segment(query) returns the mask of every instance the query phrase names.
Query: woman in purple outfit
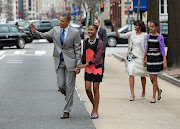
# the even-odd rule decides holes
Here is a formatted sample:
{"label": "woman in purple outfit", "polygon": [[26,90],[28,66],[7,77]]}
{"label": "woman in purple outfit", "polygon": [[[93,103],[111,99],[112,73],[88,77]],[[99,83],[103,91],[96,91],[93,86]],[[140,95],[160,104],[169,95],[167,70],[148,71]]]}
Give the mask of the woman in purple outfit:
{"label": "woman in purple outfit", "polygon": [[[151,102],[151,103],[155,103],[156,102],[156,89],[158,92],[158,97],[157,99],[160,100],[161,98],[161,94],[162,90],[158,87],[157,75],[159,75],[163,70],[167,68],[167,64],[165,51],[164,40],[163,36],[157,32],[158,27],[158,23],[155,21],[151,21],[150,25],[150,29],[151,33],[147,35],[147,41],[146,50],[145,52],[143,62],[144,60],[144,66],[148,65],[147,66],[147,71],[150,76],[151,81],[153,85],[153,96]],[[147,60],[146,58],[147,56]]]}

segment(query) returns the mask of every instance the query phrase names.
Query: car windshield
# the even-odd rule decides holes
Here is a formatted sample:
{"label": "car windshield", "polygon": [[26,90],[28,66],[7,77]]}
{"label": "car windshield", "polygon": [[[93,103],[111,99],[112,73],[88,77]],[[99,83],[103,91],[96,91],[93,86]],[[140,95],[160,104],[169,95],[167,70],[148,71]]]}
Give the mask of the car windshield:
{"label": "car windshield", "polygon": [[25,28],[29,26],[30,22],[22,22],[18,23],[19,27]]}
{"label": "car windshield", "polygon": [[123,27],[118,30],[119,33],[120,31],[120,33],[125,30],[127,29],[128,25],[127,25]]}

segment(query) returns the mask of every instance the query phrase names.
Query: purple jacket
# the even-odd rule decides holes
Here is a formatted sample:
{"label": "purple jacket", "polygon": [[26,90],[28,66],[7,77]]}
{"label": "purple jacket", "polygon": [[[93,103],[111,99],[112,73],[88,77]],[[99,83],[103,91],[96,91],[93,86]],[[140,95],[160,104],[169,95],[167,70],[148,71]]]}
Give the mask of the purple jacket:
{"label": "purple jacket", "polygon": [[[157,40],[159,41],[160,49],[161,52],[163,57],[164,57],[165,51],[164,39],[162,35],[160,34],[158,34]],[[148,34],[147,37],[147,41],[146,50],[148,53],[148,41],[150,37],[151,34]]]}

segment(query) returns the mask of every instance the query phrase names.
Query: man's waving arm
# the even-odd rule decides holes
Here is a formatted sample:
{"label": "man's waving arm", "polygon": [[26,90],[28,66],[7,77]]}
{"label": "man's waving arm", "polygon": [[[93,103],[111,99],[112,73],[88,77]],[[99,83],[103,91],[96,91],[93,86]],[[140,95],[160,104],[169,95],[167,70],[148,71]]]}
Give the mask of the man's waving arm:
{"label": "man's waving arm", "polygon": [[34,25],[32,24],[30,24],[31,31],[33,32],[33,36],[34,36],[39,39],[43,38],[44,39],[51,39],[53,34],[53,29],[50,30],[50,31],[43,33],[36,31],[36,29]]}

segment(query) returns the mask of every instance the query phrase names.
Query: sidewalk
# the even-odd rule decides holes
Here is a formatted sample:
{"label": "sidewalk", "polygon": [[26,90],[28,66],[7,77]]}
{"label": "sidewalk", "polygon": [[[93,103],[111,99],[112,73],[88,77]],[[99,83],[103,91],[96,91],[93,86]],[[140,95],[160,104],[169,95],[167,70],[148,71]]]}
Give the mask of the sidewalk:
{"label": "sidewalk", "polygon": [[[107,56],[105,64],[105,72],[104,76],[103,81],[100,86],[100,97],[99,114],[100,118],[92,121],[97,129],[179,129],[180,125],[180,88],[172,84],[160,79],[158,80],[159,86],[162,90],[162,99],[158,102],[154,104],[150,103],[152,96],[152,85],[149,78],[147,78],[146,95],[146,99],[143,100],[140,98],[141,94],[141,87],[140,78],[138,77],[135,78],[135,94],[136,96],[135,101],[131,102],[129,100],[130,95],[128,79],[128,75],[125,71],[125,67],[124,63],[119,61],[119,60],[112,56]],[[92,106],[86,94],[84,86],[84,71],[82,70],[80,74],[81,75],[77,75],[76,84],[79,92],[90,115],[91,109],[92,111]]]}
{"label": "sidewalk", "polygon": [[[167,71],[166,69],[162,75],[159,75],[159,77],[178,86],[180,86],[180,68],[168,68]],[[122,61],[125,61],[127,54],[126,52],[121,52],[117,53],[113,53],[113,55],[117,58]]]}

